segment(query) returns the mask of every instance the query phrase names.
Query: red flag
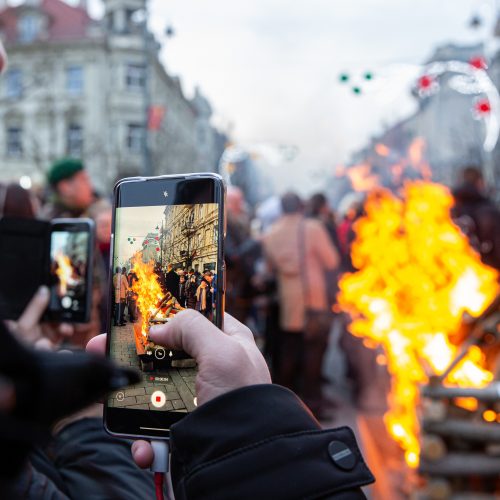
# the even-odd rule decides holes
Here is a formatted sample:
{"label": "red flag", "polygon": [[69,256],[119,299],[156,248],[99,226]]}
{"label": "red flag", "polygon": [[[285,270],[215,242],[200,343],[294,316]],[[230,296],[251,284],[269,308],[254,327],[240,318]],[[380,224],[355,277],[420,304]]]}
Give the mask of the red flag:
{"label": "red flag", "polygon": [[148,116],[148,130],[160,130],[162,123],[166,110],[165,106],[154,105],[150,106]]}

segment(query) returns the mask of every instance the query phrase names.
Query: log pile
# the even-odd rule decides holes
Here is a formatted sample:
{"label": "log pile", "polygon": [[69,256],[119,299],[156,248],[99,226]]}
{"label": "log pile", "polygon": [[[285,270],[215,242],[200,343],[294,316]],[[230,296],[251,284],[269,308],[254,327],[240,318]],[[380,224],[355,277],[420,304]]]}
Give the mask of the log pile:
{"label": "log pile", "polygon": [[[442,384],[445,377],[457,363],[456,359],[447,371],[444,376],[431,378],[430,383],[421,389],[420,423],[421,427],[421,451],[419,473],[423,479],[424,486],[413,496],[417,499],[458,499],[491,500],[498,499],[500,495],[500,382],[496,373],[496,380],[484,388],[466,388],[448,387]],[[464,339],[464,348],[458,358],[462,356],[466,346],[475,345],[492,350],[497,359],[498,348],[500,337],[500,318],[498,314],[498,300],[494,309],[490,308],[480,321],[475,320],[470,330],[472,334]]]}

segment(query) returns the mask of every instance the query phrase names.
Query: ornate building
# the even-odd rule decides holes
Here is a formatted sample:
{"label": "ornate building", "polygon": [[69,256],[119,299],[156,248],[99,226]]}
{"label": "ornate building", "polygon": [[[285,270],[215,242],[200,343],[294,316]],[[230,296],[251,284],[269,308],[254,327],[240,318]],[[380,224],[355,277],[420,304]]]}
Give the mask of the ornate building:
{"label": "ornate building", "polygon": [[175,267],[187,270],[192,269],[199,272],[216,269],[218,232],[218,211],[217,204],[198,204],[200,205],[167,206],[164,213],[165,217],[162,231],[162,253],[164,266],[170,263]]}
{"label": "ornate building", "polygon": [[0,178],[15,179],[27,174],[36,181],[42,181],[46,170],[54,159],[66,155],[83,159],[98,189],[109,190],[116,179],[127,175],[175,173],[200,169],[215,171],[218,159],[215,138],[219,133],[210,126],[211,107],[198,91],[192,101],[184,96],[179,79],[168,74],[158,58],[160,46],[144,23],[146,0],[104,0],[104,17],[99,20],[92,19],[87,12],[84,0],[74,7],[60,0],[27,0],[14,7],[5,7],[6,2],[0,2],[0,32],[9,56],[9,68],[0,82],[0,159],[2,166]]}

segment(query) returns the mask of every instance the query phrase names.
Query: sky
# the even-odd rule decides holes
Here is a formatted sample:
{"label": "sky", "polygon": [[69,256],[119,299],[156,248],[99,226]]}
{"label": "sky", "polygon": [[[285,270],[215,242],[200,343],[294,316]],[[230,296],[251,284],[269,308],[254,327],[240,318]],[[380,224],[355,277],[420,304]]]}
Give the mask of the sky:
{"label": "sky", "polygon": [[[186,94],[190,96],[197,85],[209,99],[214,109],[213,123],[230,132],[235,142],[251,148],[270,151],[270,166],[278,192],[291,187],[303,192],[320,187],[325,177],[337,164],[346,162],[353,151],[363,146],[370,136],[414,111],[415,103],[407,91],[419,72],[419,67],[432,53],[436,45],[452,42],[462,44],[473,43],[485,38],[491,30],[495,0],[212,0],[150,0],[150,25],[163,45],[161,56],[169,71],[180,76]],[[345,85],[339,83],[339,73],[348,72],[354,84],[362,83],[362,94],[357,96]],[[298,153],[292,161],[285,161],[280,154],[273,154],[280,145],[297,147]],[[468,27],[469,20],[477,12],[485,19],[485,26],[475,32]],[[367,71],[373,72],[374,78],[370,84],[363,82],[362,75]],[[172,26],[176,34],[168,39],[164,34],[165,26]],[[99,10],[100,0],[90,0],[94,13]]]}
{"label": "sky", "polygon": [[[142,244],[145,238],[148,234],[157,232],[156,227],[161,225],[164,215],[165,206],[148,206],[146,207],[122,207],[117,210],[116,231],[116,235],[118,246],[119,263],[124,263],[134,255],[138,251],[142,250]],[[129,238],[133,239],[131,244]]]}

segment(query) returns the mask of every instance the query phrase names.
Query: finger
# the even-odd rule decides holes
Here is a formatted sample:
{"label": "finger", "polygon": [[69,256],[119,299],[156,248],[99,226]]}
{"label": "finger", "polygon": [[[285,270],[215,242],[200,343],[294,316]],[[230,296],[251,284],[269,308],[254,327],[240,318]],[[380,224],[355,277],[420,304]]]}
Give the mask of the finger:
{"label": "finger", "polygon": [[254,337],[250,329],[245,325],[240,322],[235,318],[229,314],[224,313],[224,321],[223,332],[230,336],[237,338],[241,340],[250,341],[254,342]]}
{"label": "finger", "polygon": [[150,467],[153,461],[154,457],[153,450],[150,443],[142,440],[138,440],[133,443],[131,449],[133,458],[136,464],[141,468],[146,468]]}
{"label": "finger", "polygon": [[106,348],[107,334],[101,334],[94,337],[87,343],[86,350],[88,352],[104,356],[106,352]]}
{"label": "finger", "polygon": [[48,287],[44,286],[41,286],[26,307],[18,321],[18,327],[21,332],[29,332],[36,327],[49,303],[50,295]]}
{"label": "finger", "polygon": [[0,411],[5,412],[9,412],[14,409],[16,402],[16,395],[14,386],[9,379],[0,376]]}
{"label": "finger", "polygon": [[224,338],[223,333],[201,314],[193,310],[186,310],[178,313],[170,322],[165,325],[152,327],[150,330],[150,338],[156,343],[171,349],[185,351],[196,359],[210,351]]}

